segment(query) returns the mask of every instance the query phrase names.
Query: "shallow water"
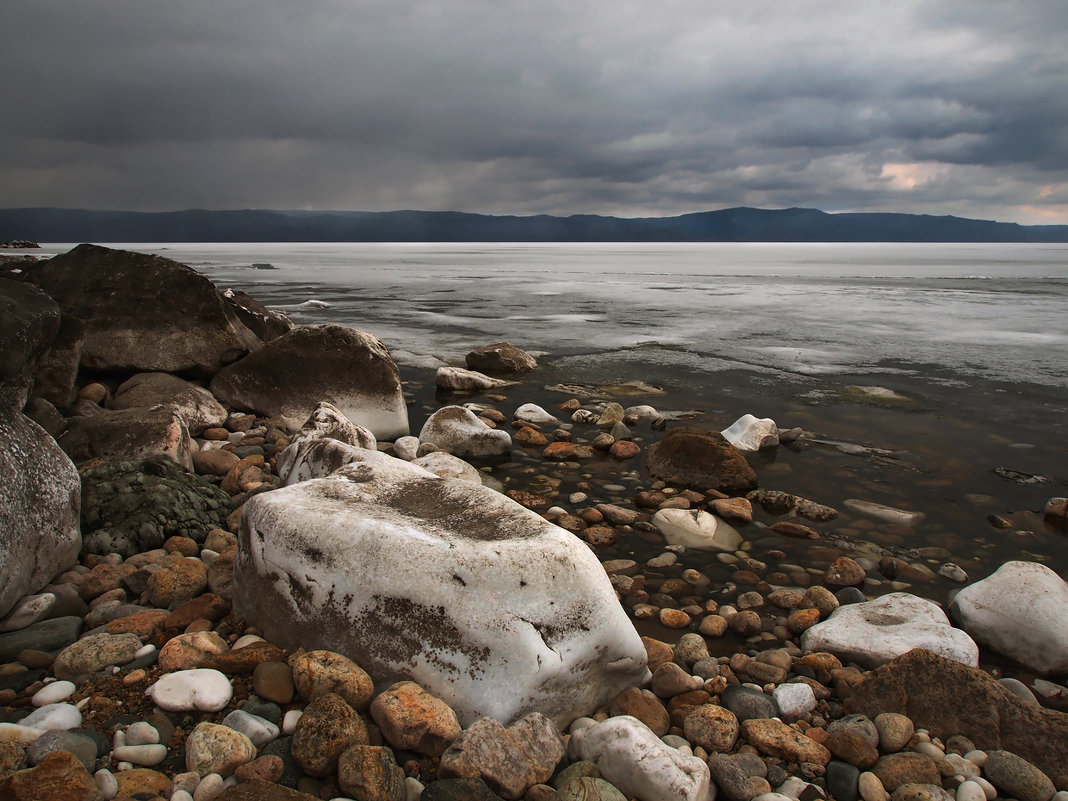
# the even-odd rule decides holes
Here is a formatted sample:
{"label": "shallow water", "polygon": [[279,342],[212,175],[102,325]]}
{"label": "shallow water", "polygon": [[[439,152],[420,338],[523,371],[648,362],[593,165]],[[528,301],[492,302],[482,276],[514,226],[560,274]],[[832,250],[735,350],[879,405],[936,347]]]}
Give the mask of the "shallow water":
{"label": "shallow water", "polygon": [[[827,539],[813,545],[745,528],[754,555],[781,549],[789,562],[817,572],[840,553],[898,553],[935,570],[946,560],[959,564],[976,580],[1011,558],[1038,559],[1068,576],[1068,538],[1042,524],[1041,510],[1048,498],[1068,494],[1068,245],[793,244],[236,244],[131,244],[128,249],[160,253],[199,269],[222,287],[240,288],[300,323],[338,322],[372,332],[385,340],[409,383],[413,432],[436,406],[459,399],[434,392],[433,368],[457,362],[473,347],[504,339],[540,355],[540,368],[498,404],[505,413],[530,400],[551,409],[568,396],[545,389],[556,383],[610,385],[639,379],[664,391],[620,398],[624,406],[645,403],[667,410],[701,410],[698,424],[723,429],[744,412],[773,417],[781,427],[802,426],[821,442],[751,456],[763,487],[793,492],[840,509],[840,519],[817,526]],[[593,500],[627,498],[651,484],[640,459],[622,464],[603,458],[577,468],[549,465],[534,451],[516,450],[513,462],[493,467],[493,475],[509,487],[560,479],[554,500],[562,506],[579,481],[624,486],[623,491],[601,492]],[[924,512],[925,520],[909,530],[846,513],[848,497]],[[602,556],[646,558],[661,552],[659,544],[627,536]],[[714,556],[689,552],[681,562],[725,583],[734,571]],[[908,589],[944,602],[955,585],[937,578]],[[998,468],[1050,477],[1049,483],[1022,483],[994,472]],[[858,456],[844,452],[835,443],[863,444],[880,452]],[[988,515],[1000,515],[1012,524],[1006,530],[992,527]],[[660,435],[644,427],[634,433],[647,444]],[[899,397],[863,393],[875,386],[893,390]],[[865,588],[874,595],[893,588],[886,582]],[[37,253],[61,252],[69,246],[52,245]],[[759,522],[776,520],[760,511]]]}

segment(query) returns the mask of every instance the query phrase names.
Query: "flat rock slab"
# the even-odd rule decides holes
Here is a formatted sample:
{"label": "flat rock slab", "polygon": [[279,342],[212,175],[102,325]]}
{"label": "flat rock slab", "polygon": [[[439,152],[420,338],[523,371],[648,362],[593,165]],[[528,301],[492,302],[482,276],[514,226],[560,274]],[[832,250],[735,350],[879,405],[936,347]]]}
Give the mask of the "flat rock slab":
{"label": "flat rock slab", "polygon": [[561,725],[606,703],[624,689],[647,679],[645,650],[596,557],[579,539],[495,491],[469,482],[438,477],[422,469],[376,451],[362,451],[357,460],[331,475],[255,496],[246,505],[235,564],[234,610],[282,647],[322,648],[348,655],[377,680],[413,680],[450,705],[465,726],[484,716],[506,723],[537,710]]}
{"label": "flat rock slab", "polygon": [[887,594],[873,601],[839,607],[828,619],[806,630],[802,636],[801,646],[806,651],[831,653],[869,668],[878,666],[915,648],[924,648],[972,667],[978,665],[978,646],[965,632],[952,626],[948,618],[938,605],[907,593]]}
{"label": "flat rock slab", "polygon": [[861,681],[853,685],[850,698],[845,703],[847,712],[864,714],[873,718],[886,711],[906,715],[916,726],[944,739],[956,734],[964,735],[982,750],[1004,749],[1014,753],[1040,768],[1055,781],[1068,782],[1068,714],[1040,707],[1020,699],[983,670],[967,666],[924,650],[914,650],[871,672]]}

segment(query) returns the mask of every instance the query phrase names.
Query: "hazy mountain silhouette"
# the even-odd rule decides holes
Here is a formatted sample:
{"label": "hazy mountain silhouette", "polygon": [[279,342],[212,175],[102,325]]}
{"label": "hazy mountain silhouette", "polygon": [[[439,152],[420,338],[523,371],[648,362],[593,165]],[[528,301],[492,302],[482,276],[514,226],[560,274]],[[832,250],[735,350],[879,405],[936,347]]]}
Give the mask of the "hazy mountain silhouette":
{"label": "hazy mountain silhouette", "polygon": [[226,242],[230,241],[453,242],[504,241],[537,242],[809,241],[826,242],[1068,242],[1068,225],[1029,226],[955,217],[889,213],[831,213],[801,208],[774,210],[742,207],[659,218],[624,218],[593,215],[553,216],[505,216],[452,212],[399,211],[385,212],[243,210],[188,210],[168,212],[101,211],[57,208],[0,209],[0,242],[17,239],[44,242]]}

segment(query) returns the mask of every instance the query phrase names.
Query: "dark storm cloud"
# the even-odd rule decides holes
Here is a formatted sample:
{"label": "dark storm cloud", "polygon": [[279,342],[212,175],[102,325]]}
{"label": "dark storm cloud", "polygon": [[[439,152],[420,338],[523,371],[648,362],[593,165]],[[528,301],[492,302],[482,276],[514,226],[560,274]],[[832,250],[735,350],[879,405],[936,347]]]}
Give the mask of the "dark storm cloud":
{"label": "dark storm cloud", "polygon": [[643,3],[473,2],[142,2],[90,0],[73,5],[9,0],[4,13],[7,29],[18,32],[0,51],[7,114],[0,132],[0,205],[51,205],[158,209],[187,207],[450,208],[493,212],[663,214],[734,205],[906,210],[1033,221],[1068,221],[1068,61],[1062,44],[1068,31],[1068,7],[1062,1],[988,2],[752,2],[743,9],[696,0]]}

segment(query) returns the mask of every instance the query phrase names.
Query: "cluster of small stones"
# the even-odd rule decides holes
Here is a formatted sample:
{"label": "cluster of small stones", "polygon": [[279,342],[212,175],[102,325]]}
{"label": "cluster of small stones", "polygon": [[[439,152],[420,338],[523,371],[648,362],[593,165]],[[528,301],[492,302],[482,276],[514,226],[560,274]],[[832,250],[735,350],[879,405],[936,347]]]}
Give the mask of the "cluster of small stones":
{"label": "cluster of small stones", "polygon": [[[230,612],[232,565],[241,505],[250,495],[279,486],[271,460],[289,441],[281,422],[232,413],[224,428],[205,430],[193,466],[231,495],[235,508],[224,529],[210,530],[203,542],[172,536],[161,548],[127,557],[91,555],[19,608],[0,634],[0,798],[205,801],[220,799],[368,799],[523,798],[532,801],[626,798],[612,783],[627,785],[629,778],[567,756],[570,736],[536,714],[507,727],[485,719],[462,731],[449,707],[410,682],[378,688],[355,662],[329,651],[289,653],[265,640]],[[838,559],[812,587],[813,571],[779,565],[772,571],[744,549],[718,556],[733,572],[733,582],[722,587],[678,562],[685,549],[670,548],[641,567],[632,560],[610,560],[604,565],[622,600],[636,618],[653,618],[682,633],[675,645],[646,637],[652,684],[625,690],[607,707],[571,725],[571,731],[611,717],[630,716],[645,725],[667,746],[705,761],[719,794],[730,801],[857,801],[1018,798],[1022,801],[1068,801],[1068,787],[1057,787],[1041,771],[1008,751],[981,752],[963,738],[933,739],[902,715],[844,716],[843,703],[863,672],[827,653],[802,653],[796,636],[842,603],[864,598],[857,587],[883,566]],[[650,509],[703,507],[739,524],[751,517],[752,501],[655,485],[633,498],[633,509],[617,503],[586,503],[597,492],[622,493],[623,484],[580,489],[567,498],[574,511],[544,506],[540,512],[598,546],[596,530],[657,538],[647,521]],[[602,450],[622,460],[617,443],[637,445],[619,408],[586,409],[571,400],[572,424],[610,427],[585,444],[563,425],[538,444],[539,425],[516,425],[516,441],[551,461],[555,443]],[[716,658],[708,647],[728,631],[745,641],[747,650]],[[533,481],[526,497],[513,489],[511,496],[537,509],[544,492]],[[508,419],[488,407],[481,414],[497,426]],[[642,796],[642,801],[676,798],[665,783],[662,794]]]}

